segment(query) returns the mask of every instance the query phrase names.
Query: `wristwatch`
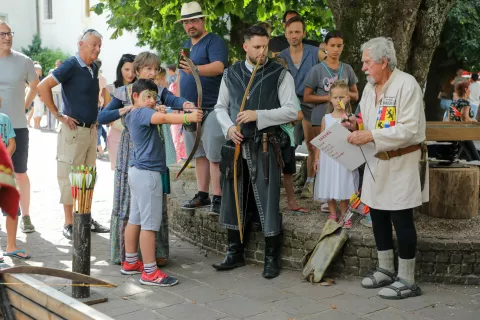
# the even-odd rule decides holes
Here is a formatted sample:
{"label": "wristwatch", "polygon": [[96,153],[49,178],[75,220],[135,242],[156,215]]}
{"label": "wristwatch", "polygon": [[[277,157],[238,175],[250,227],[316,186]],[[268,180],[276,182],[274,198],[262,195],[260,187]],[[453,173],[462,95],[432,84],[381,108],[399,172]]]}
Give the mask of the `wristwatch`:
{"label": "wristwatch", "polygon": [[62,117],[63,117],[64,114],[62,112],[58,112],[55,116],[56,119],[58,119]]}

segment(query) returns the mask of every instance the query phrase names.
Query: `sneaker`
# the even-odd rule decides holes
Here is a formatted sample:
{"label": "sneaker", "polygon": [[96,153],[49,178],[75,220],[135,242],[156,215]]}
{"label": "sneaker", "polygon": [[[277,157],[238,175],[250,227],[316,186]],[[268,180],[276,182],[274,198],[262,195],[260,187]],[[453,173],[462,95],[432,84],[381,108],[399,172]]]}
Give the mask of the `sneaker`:
{"label": "sneaker", "polygon": [[220,199],[216,198],[215,197],[212,201],[212,202],[209,213],[210,216],[218,216],[220,215],[221,201]]}
{"label": "sneaker", "polygon": [[91,231],[97,233],[109,233],[110,231],[111,230],[101,225],[96,221],[92,219],[91,227]]}
{"label": "sneaker", "polygon": [[22,232],[27,233],[35,232],[35,228],[32,223],[30,217],[31,216],[23,216],[21,220],[20,221],[20,230],[21,228]]}
{"label": "sneaker", "polygon": [[144,268],[143,262],[139,260],[137,260],[137,262],[133,264],[131,264],[127,262],[122,262],[122,267],[120,272],[125,275],[128,275],[139,274],[143,272]]}
{"label": "sneaker", "polygon": [[72,240],[72,233],[73,225],[71,224],[64,226],[63,233],[64,237],[68,239],[68,240]]}
{"label": "sneaker", "polygon": [[182,205],[181,208],[184,209],[194,209],[203,207],[207,207],[211,205],[211,201],[209,197],[205,198],[201,198],[198,194],[194,194],[196,195],[190,200],[185,201]]}
{"label": "sneaker", "polygon": [[329,209],[328,203],[323,203],[321,206],[321,212],[325,213],[329,213],[330,212]]}
{"label": "sneaker", "polygon": [[146,285],[155,286],[159,286],[164,287],[176,285],[179,282],[176,278],[168,276],[167,274],[163,272],[159,269],[157,269],[154,273],[150,274],[145,273],[147,272],[142,272],[142,275],[140,279],[140,283]]}
{"label": "sneaker", "polygon": [[314,183],[312,182],[306,182],[304,186],[301,194],[301,198],[309,198],[313,199],[314,195]]}

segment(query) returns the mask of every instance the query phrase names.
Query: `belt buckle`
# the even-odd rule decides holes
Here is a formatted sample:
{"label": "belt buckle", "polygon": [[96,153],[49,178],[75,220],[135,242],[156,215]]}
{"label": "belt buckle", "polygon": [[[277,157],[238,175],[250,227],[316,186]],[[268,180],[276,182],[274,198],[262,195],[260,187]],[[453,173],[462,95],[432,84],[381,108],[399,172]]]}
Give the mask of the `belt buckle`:
{"label": "belt buckle", "polygon": [[385,156],[386,160],[390,160],[390,158],[388,152],[383,152],[383,153]]}

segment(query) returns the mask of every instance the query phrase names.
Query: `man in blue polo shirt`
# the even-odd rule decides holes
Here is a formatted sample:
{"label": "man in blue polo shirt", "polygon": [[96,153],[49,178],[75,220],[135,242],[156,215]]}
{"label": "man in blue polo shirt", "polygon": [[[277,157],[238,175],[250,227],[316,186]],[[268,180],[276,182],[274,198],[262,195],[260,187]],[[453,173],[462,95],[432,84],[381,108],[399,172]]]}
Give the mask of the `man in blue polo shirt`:
{"label": "man in blue polo shirt", "polygon": [[[202,107],[205,117],[202,128],[201,142],[195,154],[198,193],[191,199],[182,204],[182,208],[191,210],[201,207],[210,206],[210,214],[219,215],[220,211],[221,197],[220,174],[219,163],[221,159],[221,147],[226,141],[215,115],[212,114],[217,101],[224,69],[228,64],[228,48],[224,40],[219,36],[205,30],[205,17],[200,6],[197,2],[184,3],[181,9],[181,22],[190,39],[185,42],[184,47],[190,49],[190,58],[193,62],[201,80],[203,94]],[[185,61],[180,61],[180,96],[196,103],[198,98],[195,81],[189,66]],[[186,151],[189,154],[193,148],[196,132],[184,131]],[[209,188],[211,180],[212,186],[213,200],[209,199]]]}
{"label": "man in blue polo shirt", "polygon": [[[60,131],[58,135],[57,156],[57,176],[61,194],[60,203],[64,205],[65,223],[63,233],[67,239],[72,239],[73,205],[69,175],[71,166],[75,167],[83,165],[95,166],[97,143],[97,128],[96,123],[98,112],[98,100],[99,92],[98,67],[94,62],[99,56],[103,37],[96,31],[89,28],[82,36],[78,44],[78,53],[64,62],[38,85],[39,92],[49,110],[61,122]],[[62,84],[62,96],[64,103],[63,114],[53,101],[52,89],[59,84]],[[110,231],[92,219],[92,232],[105,233]]]}

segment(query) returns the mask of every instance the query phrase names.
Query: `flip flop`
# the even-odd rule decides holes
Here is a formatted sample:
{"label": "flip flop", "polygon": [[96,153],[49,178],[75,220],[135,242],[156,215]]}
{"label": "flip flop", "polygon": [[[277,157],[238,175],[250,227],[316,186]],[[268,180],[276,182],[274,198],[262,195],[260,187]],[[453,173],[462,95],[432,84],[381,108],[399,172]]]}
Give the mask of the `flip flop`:
{"label": "flip flop", "polygon": [[8,253],[6,252],[2,255],[12,257],[20,259],[27,260],[31,258],[30,254],[29,254],[26,256],[25,257],[18,254],[18,253],[22,253],[27,254],[25,250],[18,250]]}
{"label": "flip flop", "polygon": [[288,209],[293,213],[291,214],[295,214],[299,215],[309,213],[308,209],[307,209],[303,207],[298,207],[293,209]]}

